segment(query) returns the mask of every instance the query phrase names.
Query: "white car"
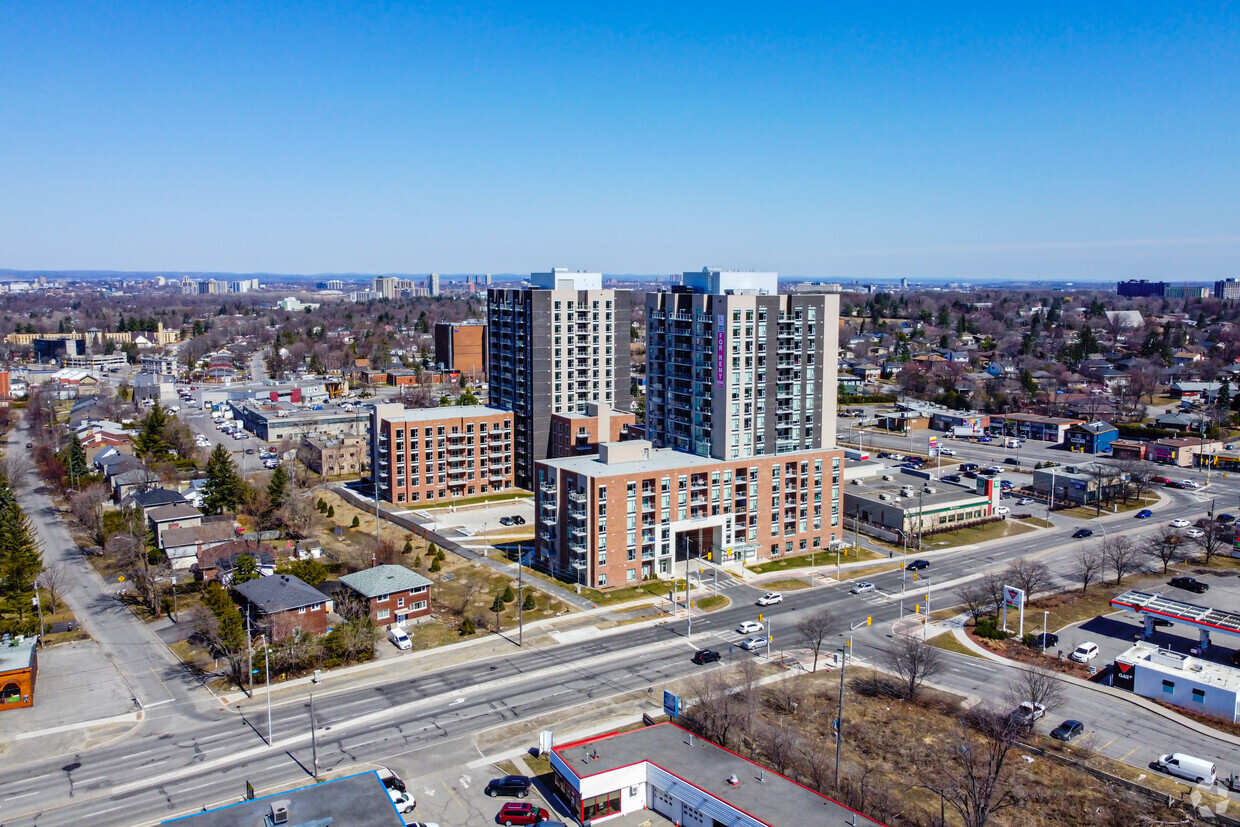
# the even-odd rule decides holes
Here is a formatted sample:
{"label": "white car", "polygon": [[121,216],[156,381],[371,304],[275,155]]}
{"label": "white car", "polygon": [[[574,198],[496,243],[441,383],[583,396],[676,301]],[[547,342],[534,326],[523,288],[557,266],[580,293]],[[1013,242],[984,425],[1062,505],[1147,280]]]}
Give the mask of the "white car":
{"label": "white car", "polygon": [[873,592],[876,588],[875,584],[868,582],[862,582],[857,584],[850,589],[850,594],[863,594]]}
{"label": "white car", "polygon": [[745,639],[740,644],[741,648],[747,650],[752,650],[766,648],[768,640],[764,637],[754,636]]}
{"label": "white car", "polygon": [[745,621],[740,623],[736,629],[736,633],[745,635],[762,632],[764,627],[760,622],[754,621]]}
{"label": "white car", "polygon": [[1032,498],[1024,497],[1016,501],[1016,506],[1025,506],[1034,504],[1036,501]]}
{"label": "white car", "polygon": [[1092,642],[1086,642],[1079,645],[1069,656],[1072,661],[1080,663],[1085,663],[1097,657],[1099,653],[1098,646]]}
{"label": "white car", "polygon": [[757,600],[757,605],[762,606],[773,605],[771,604],[782,603],[782,593],[776,592],[770,592],[765,594]]}
{"label": "white car", "polygon": [[1195,539],[1204,537],[1205,533],[1203,530],[1195,528],[1189,528],[1184,533],[1187,537]]}
{"label": "white car", "polygon": [[1192,480],[1185,479],[1179,482],[1186,488],[1195,489],[1199,487],[1198,483]]}
{"label": "white car", "polygon": [[952,449],[948,448],[939,448],[939,454],[945,456],[955,456],[956,452]]}
{"label": "white car", "polygon": [[1185,528],[1190,525],[1189,521],[1185,519],[1175,519],[1170,522],[1170,526],[1174,528]]}
{"label": "white car", "polygon": [[995,508],[995,513],[1001,515],[1006,515],[1010,513],[1010,508],[1006,506],[999,506]]}
{"label": "white car", "polygon": [[413,798],[406,792],[394,789],[387,790],[391,802],[399,812],[406,814],[412,812],[415,808],[416,804]]}

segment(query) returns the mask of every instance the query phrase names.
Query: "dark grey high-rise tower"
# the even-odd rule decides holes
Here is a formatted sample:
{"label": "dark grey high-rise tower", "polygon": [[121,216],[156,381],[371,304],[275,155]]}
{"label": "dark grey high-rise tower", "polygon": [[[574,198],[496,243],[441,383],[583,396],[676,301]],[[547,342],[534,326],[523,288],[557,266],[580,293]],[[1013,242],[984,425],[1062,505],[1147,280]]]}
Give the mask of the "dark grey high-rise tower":
{"label": "dark grey high-rise tower", "polygon": [[601,273],[571,272],[557,268],[548,273],[531,274],[531,287],[488,289],[488,403],[515,412],[515,485],[532,490],[534,462],[549,457],[552,413],[584,413],[588,401],[626,412],[630,407],[630,351],[631,291],[603,289]]}
{"label": "dark grey high-rise tower", "polygon": [[721,460],[834,447],[835,442],[839,300],[837,295],[779,295],[776,273],[731,272],[709,269],[684,275],[682,286],[647,295],[647,384],[646,435],[655,444]]}

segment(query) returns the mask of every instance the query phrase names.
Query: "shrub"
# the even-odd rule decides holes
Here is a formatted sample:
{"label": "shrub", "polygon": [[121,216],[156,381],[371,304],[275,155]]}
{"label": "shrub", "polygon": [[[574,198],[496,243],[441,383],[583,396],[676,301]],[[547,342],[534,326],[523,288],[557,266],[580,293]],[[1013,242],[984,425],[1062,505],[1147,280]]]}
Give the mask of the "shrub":
{"label": "shrub", "polygon": [[975,629],[975,633],[978,637],[995,640],[1004,640],[1013,636],[1012,632],[1004,630],[1000,627],[997,619],[993,618],[984,618],[976,622]]}
{"label": "shrub", "polygon": [[403,547],[403,554],[408,554],[412,553],[413,549],[413,544],[411,538],[407,538]]}
{"label": "shrub", "polygon": [[441,567],[440,562],[438,558],[433,558],[429,568],[429,572],[436,573],[441,571]]}
{"label": "shrub", "polygon": [[420,554],[414,558],[413,567],[416,569],[421,569],[423,565],[423,560]]}
{"label": "shrub", "polygon": [[522,610],[529,611],[536,609],[536,603],[533,591],[526,593],[525,597],[522,603]]}
{"label": "shrub", "polygon": [[327,518],[331,519],[334,518],[335,514],[334,510],[334,506],[328,504],[326,514]]}
{"label": "shrub", "polygon": [[511,586],[507,584],[499,598],[505,603],[509,603],[514,601],[517,598]]}
{"label": "shrub", "polygon": [[352,520],[350,528],[358,528],[360,525],[360,521],[359,516],[355,515]]}
{"label": "shrub", "polygon": [[460,625],[459,632],[461,636],[476,634],[476,627],[474,621],[467,616]]}
{"label": "shrub", "polygon": [[317,501],[316,506],[317,510],[321,513],[326,513],[328,507],[326,501],[320,496]]}

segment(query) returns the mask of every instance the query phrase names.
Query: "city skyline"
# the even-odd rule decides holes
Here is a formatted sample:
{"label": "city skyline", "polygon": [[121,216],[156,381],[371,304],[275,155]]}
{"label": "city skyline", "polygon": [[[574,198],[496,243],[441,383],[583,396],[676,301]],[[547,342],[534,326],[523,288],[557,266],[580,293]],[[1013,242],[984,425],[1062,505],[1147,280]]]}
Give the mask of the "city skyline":
{"label": "city skyline", "polygon": [[132,2],[119,7],[27,6],[9,10],[1,68],[10,82],[1,102],[0,166],[8,186],[0,204],[0,267],[27,270],[320,273],[529,272],[554,262],[618,273],[664,273],[697,261],[825,279],[1207,281],[1232,275],[1238,255],[1235,154],[1240,20],[1226,6],[1005,8],[673,7],[612,9],[541,4],[365,10],[264,5],[225,11]]}

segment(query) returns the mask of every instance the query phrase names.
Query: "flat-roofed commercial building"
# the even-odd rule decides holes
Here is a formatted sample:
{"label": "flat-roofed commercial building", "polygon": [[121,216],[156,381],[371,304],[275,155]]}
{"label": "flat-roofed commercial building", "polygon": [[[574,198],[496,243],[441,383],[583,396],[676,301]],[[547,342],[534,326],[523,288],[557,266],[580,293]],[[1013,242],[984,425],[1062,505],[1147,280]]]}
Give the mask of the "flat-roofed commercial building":
{"label": "flat-roofed commercial building", "polygon": [[441,363],[446,371],[457,371],[467,375],[484,376],[487,370],[486,359],[487,326],[484,320],[468,320],[463,322],[438,322],[435,327],[435,361]]}
{"label": "flat-roofed commercial building", "polygon": [[595,588],[631,584],[649,576],[672,576],[675,559],[698,556],[716,561],[764,559],[831,547],[842,541],[839,504],[843,450],[819,450],[733,460],[720,460],[654,446],[647,440],[601,444],[598,455],[544,460],[537,464],[536,555],[540,563],[557,573]]}
{"label": "flat-roofed commercial building", "polygon": [[584,413],[586,404],[590,402],[624,411],[630,408],[630,346],[631,298],[629,290],[602,289],[602,273],[575,272],[557,268],[548,273],[532,273],[530,288],[489,288],[487,328],[488,399],[491,404],[514,412],[516,485],[532,489],[535,463],[550,456],[551,415],[559,413]]}
{"label": "flat-roofed commercial building", "polygon": [[854,478],[844,488],[843,510],[846,520],[860,519],[860,531],[885,537],[884,532],[891,532],[900,541],[994,519],[999,497],[999,484],[984,477],[958,484],[936,480],[921,472],[880,473],[866,478]]}
{"label": "flat-roofed commercial building", "polygon": [[376,473],[382,500],[396,504],[433,502],[510,490],[514,487],[514,416],[512,412],[486,406],[455,406],[408,410],[398,403],[376,404],[371,410],[371,464]]}

